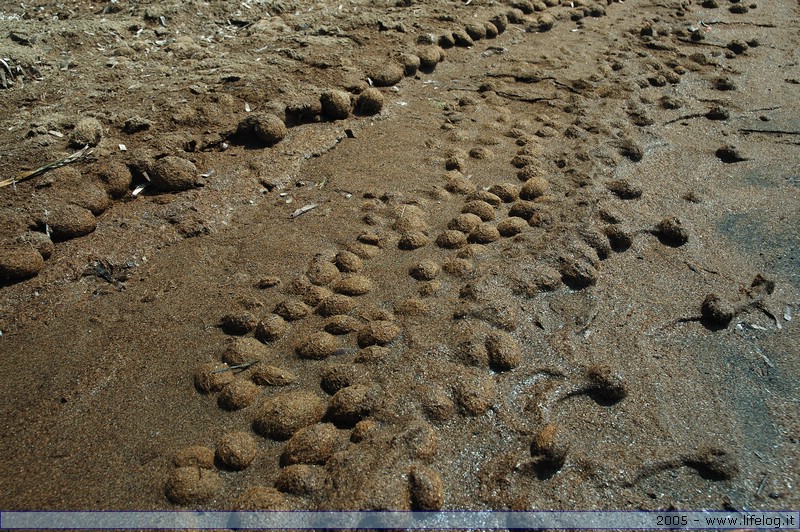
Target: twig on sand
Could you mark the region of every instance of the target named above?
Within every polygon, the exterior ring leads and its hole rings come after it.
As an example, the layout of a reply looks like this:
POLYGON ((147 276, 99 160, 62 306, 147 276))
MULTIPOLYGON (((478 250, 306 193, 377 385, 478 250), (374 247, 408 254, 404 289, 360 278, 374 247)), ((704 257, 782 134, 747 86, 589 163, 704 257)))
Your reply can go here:
POLYGON ((756 496, 760 496, 761 493, 765 485, 765 483, 768 477, 768 473, 765 473, 758 487, 756 492, 756 496))
POLYGON ((220 369, 214 370, 210 373, 221 373, 229 371, 240 370, 244 370, 260 362, 260 360, 254 360, 241 364, 235 365, 220 369))
POLYGON ((93 152, 88 144, 80 150, 64 158, 44 165, 31 171, 23 173, 15 177, 5 179, 0 182, 0 188, 14 184, 42 174, 50 170, 58 168, 77 161, 93 152))
POLYGON ((294 219, 320 206, 320 204, 309 204, 297 209, 292 214, 291 212, 290 218, 294 219))

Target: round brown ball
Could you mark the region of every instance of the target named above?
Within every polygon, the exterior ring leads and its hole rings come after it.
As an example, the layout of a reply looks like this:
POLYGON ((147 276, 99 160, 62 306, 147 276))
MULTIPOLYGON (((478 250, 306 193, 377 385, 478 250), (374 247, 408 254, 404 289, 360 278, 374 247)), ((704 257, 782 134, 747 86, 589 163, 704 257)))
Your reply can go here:
POLYGON ((212 362, 203 364, 196 369, 194 375, 194 383, 199 392, 208 393, 217 392, 221 390, 228 384, 234 380, 234 374, 230 371, 224 371, 228 369, 227 364, 212 362))
POLYGON ((223 485, 221 478, 216 472, 198 467, 180 467, 173 470, 168 477, 165 487, 165 495, 172 503, 189 506, 206 503, 218 496, 221 492, 223 485))
POLYGON ((270 314, 259 321, 255 329, 254 335, 257 340, 264 342, 270 342, 278 339, 286 332, 287 328, 286 321, 281 317, 275 314, 270 314))
POLYGON ((466 234, 468 234, 479 225, 482 221, 478 215, 471 213, 463 213, 450 220, 448 224, 448 229, 460 231, 466 234))
POLYGON ((509 203, 518 200, 520 188, 516 185, 509 183, 505 183, 503 184, 497 184, 490 187, 488 191, 501 199, 505 203, 509 203))
POLYGON ((400 82, 404 76, 404 68, 397 64, 392 62, 390 63, 385 63, 374 71, 370 77, 375 87, 390 87, 400 82))
POLYGON ((469 234, 468 241, 472 243, 485 244, 495 242, 501 238, 499 231, 495 225, 487 223, 481 223, 469 234))
POLYGON ((152 166, 151 164, 150 179, 150 183, 154 188, 164 191, 180 191, 194 188, 198 183, 198 171, 194 164, 189 160, 175 156, 167 156, 157 160, 152 166))
POLYGON ((497 229, 500 235, 504 237, 511 237, 520 233, 526 229, 529 225, 522 218, 514 217, 509 217, 497 223, 497 229))
POLYGON ((242 511, 277 510, 289 510, 285 496, 279 491, 274 488, 261 486, 255 486, 244 491, 237 500, 235 504, 235 509, 242 511))
POLYGON ((295 347, 295 351, 300 358, 316 360, 320 360, 329 357, 337 349, 338 345, 336 337, 326 332, 318 332, 310 335, 304 339, 295 347))
POLYGON ((309 316, 312 310, 306 304, 301 301, 294 300, 286 300, 278 304, 275 308, 274 313, 287 321, 295 321, 303 319, 309 316))
POLYGON ((195 467, 207 469, 213 469, 214 465, 214 451, 208 447, 197 445, 193 445, 180 450, 173 458, 173 464, 177 467, 195 467))
POLYGON ((328 415, 332 421, 340 425, 348 427, 353 427, 357 422, 370 415, 380 402, 381 390, 377 385, 363 384, 356 384, 339 390, 331 399, 328 408, 328 415))
POLYGON ((360 326, 360 321, 351 316, 345 315, 334 315, 327 320, 323 326, 324 330, 329 333, 335 335, 341 335, 348 334, 357 330, 360 326))
POLYGON ((383 346, 391 342, 399 335, 401 331, 399 327, 391 321, 379 320, 368 323, 359 330, 357 339, 359 346, 363 348, 375 345, 383 346))
POLYGON ((530 446, 530 453, 538 465, 543 466, 549 469, 559 469, 563 466, 569 451, 570 445, 569 441, 562 437, 559 432, 557 425, 551 423, 546 425, 536 432, 530 446))
POLYGON ((42 256, 33 246, 27 245, 17 247, 0 249, 0 281, 14 283, 34 277, 39 274, 44 266, 44 260, 42 256))
POLYGON ((425 246, 429 244, 430 240, 426 234, 420 231, 411 231, 402 235, 398 243, 398 248, 402 250, 414 250, 425 246))
POLYGON ((454 230, 446 230, 440 234, 436 239, 436 244, 440 247, 446 249, 456 249, 465 246, 467 243, 467 238, 465 234, 460 231, 454 230))
POLYGON ((62 241, 84 236, 93 232, 96 228, 96 220, 92 212, 85 208, 76 205, 68 204, 63 204, 52 207, 45 219, 41 220, 40 225, 49 227, 50 235, 53 241, 62 241))
POLYGON ((259 364, 252 370, 251 379, 255 384, 263 386, 286 386, 295 383, 299 378, 291 371, 271 365, 259 364))
POLYGON ((549 182, 542 177, 536 176, 529 179, 524 183, 520 191, 520 198, 524 200, 533 200, 545 194, 549 187, 549 182))
POLYGON ((462 209, 462 213, 471 213, 480 217, 482 221, 490 221, 494 219, 495 215, 495 211, 492 205, 480 200, 474 200, 466 203, 462 209))
POLYGON ((92 146, 97 146, 102 138, 103 134, 102 124, 96 118, 84 118, 77 122, 74 128, 69 135, 69 143, 71 147, 78 148, 82 148, 87 145, 92 146))
POLYGON ((360 271, 363 267, 363 260, 352 252, 348 251, 339 251, 335 257, 334 262, 335 266, 342 272, 349 273, 354 273, 360 271))
POLYGON ((444 500, 444 483, 439 473, 427 467, 420 465, 414 465, 411 469, 409 476, 409 487, 412 509, 419 511, 437 511, 442 509, 444 500))
POLYGON ((240 431, 228 433, 221 437, 217 444, 215 455, 221 464, 230 469, 238 471, 246 469, 255 459, 257 452, 256 440, 249 433, 240 431))
POLYGON ((332 423, 318 423, 299 430, 292 436, 285 446, 281 456, 281 465, 306 464, 317 464, 321 465, 328 461, 335 451, 339 440, 339 432, 332 423))
POLYGON ((264 436, 278 440, 285 440, 289 438, 298 430, 304 427, 320 421, 325 413, 326 403, 316 395, 310 392, 302 391, 293 391, 270 397, 264 400, 258 409, 253 421, 253 427, 256 432, 264 436))
POLYGON ((500 331, 494 331, 487 336, 485 343, 490 366, 497 371, 508 371, 518 367, 521 361, 521 350, 519 345, 515 339, 507 333, 500 331))
POLYGON ((322 316, 326 316, 345 315, 354 309, 357 303, 349 296, 342 294, 333 294, 325 299, 316 307, 315 312, 322 316))
POLYGON ((361 115, 374 115, 380 112, 383 108, 385 99, 382 93, 377 88, 369 88, 364 91, 357 97, 355 105, 355 111, 361 115))
POLYGON ((275 485, 278 490, 295 495, 302 496, 311 495, 325 487, 325 473, 323 467, 304 464, 295 464, 286 467, 281 470, 275 481, 275 485))
POLYGON ((351 107, 351 101, 349 93, 337 90, 331 90, 323 93, 320 98, 322 109, 322 114, 327 118, 334 120, 344 119, 349 116, 351 107))
POLYGON ((238 410, 246 407, 253 403, 260 394, 262 389, 250 380, 239 379, 235 379, 224 387, 218 398, 219 405, 226 410, 238 410))
POLYGON ((423 260, 413 266, 409 270, 409 275, 415 279, 421 281, 429 281, 435 279, 441 271, 441 267, 436 262, 429 260, 423 260))
POLYGON ((338 281, 334 283, 333 288, 335 292, 349 296, 357 296, 366 294, 373 290, 374 284, 370 278, 357 274, 344 274, 338 281))
POLYGON ((443 58, 441 49, 438 46, 432 45, 416 48, 415 55, 420 59, 420 67, 427 70, 434 69, 443 58))
POLYGON ((307 277, 313 284, 322 286, 327 285, 337 278, 339 275, 339 269, 332 263, 323 259, 314 259, 306 272, 307 277))

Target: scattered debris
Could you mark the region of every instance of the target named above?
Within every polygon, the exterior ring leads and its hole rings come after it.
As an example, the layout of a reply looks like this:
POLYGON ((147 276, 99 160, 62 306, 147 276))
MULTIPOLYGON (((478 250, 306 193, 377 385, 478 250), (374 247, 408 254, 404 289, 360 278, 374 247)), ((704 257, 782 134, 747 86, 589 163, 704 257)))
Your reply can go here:
POLYGON ((298 217, 320 206, 319 204, 308 204, 294 211, 289 217, 293 219, 298 217))

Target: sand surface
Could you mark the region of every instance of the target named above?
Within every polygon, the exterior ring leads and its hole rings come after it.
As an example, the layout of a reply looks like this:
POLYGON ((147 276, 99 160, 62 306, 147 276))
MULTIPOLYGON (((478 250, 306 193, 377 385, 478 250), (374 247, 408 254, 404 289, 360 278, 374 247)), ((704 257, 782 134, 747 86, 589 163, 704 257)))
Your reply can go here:
POLYGON ((240 2, 41 2, 0 6, 0 178, 20 181, 0 189, 0 381, 2 385, 0 503, 2 509, 347 509, 789 509, 798 507, 800 256, 800 5, 794 1, 664 0, 600 4, 587 1, 250 1, 240 2), (79 151, 92 145, 73 163, 24 179, 25 173, 79 151))

